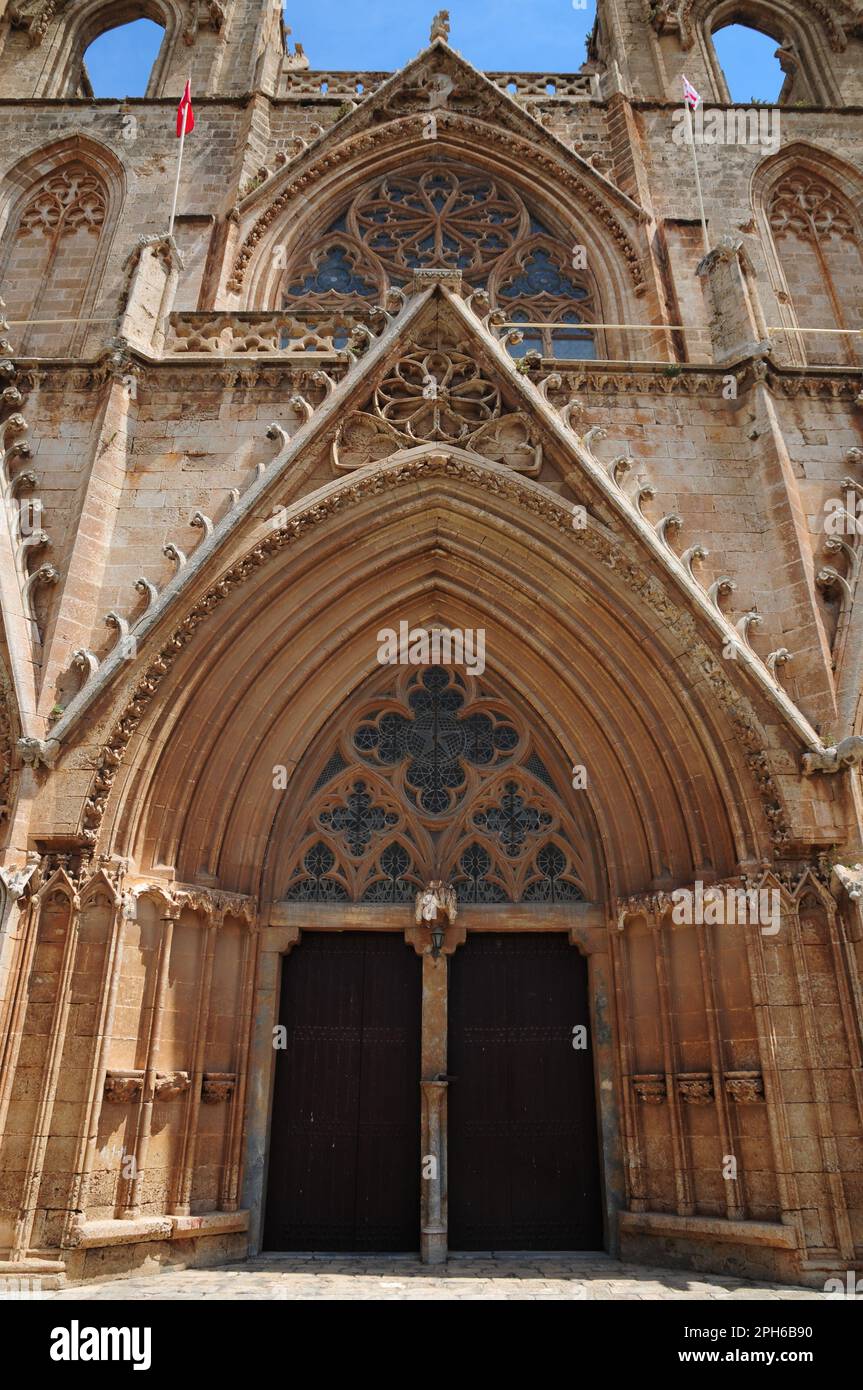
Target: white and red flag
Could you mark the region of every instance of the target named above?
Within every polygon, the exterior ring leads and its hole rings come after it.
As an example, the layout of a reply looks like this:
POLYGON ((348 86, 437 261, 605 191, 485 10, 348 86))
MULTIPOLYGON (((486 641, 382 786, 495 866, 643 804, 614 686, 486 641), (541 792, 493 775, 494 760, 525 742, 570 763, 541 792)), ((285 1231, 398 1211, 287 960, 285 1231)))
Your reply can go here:
POLYGON ((176 135, 180 138, 194 129, 195 122, 190 89, 190 79, 188 79, 185 86, 184 92, 178 106, 177 112, 176 135))
POLYGON ((691 111, 696 111, 701 102, 701 96, 684 75, 683 77, 684 101, 691 111))

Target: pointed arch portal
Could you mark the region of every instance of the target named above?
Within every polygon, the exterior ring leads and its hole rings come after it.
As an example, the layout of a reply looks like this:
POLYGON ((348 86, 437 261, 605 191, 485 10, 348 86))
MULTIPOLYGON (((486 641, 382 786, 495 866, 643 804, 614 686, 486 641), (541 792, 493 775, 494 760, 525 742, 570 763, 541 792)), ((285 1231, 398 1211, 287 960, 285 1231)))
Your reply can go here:
MULTIPOLYGON (((441 285, 419 290, 292 439, 282 429, 279 455, 139 621, 133 670, 107 660, 54 728, 60 743, 90 703, 107 730, 96 771, 84 758, 68 773, 81 790, 83 836, 176 894, 244 902, 257 926, 231 944, 243 1002, 232 1054, 213 1075, 235 1081, 238 1103, 225 1148, 225 1202, 241 1166, 252 1248, 419 1248, 430 1262, 449 1248, 616 1248, 634 1155, 667 1141, 632 1111, 634 1082, 680 1071, 684 1090, 708 1054, 680 996, 681 1055, 658 1054, 650 983, 691 957, 693 941, 680 930, 666 943, 660 929, 663 890, 698 878, 725 879, 760 861, 785 825, 777 755, 794 753, 798 718, 748 658, 721 662, 723 619, 694 578, 455 294, 441 285), (436 881, 455 889, 458 912, 434 937, 415 916, 415 895, 436 881), (646 940, 639 919, 620 937, 620 902, 647 893, 656 922, 646 940), (637 1056, 627 1037, 645 1033, 637 1056)), ((677 1168, 688 1171, 677 1094, 672 1086, 677 1168)), ((674 1203, 688 1220, 696 1203, 683 1182, 674 1203)), ((712 1189, 701 1200, 711 1215, 720 1200, 712 1189)))
POLYGON ((512 698, 501 680, 455 665, 422 665, 424 628, 402 633, 405 663, 386 667, 343 704, 309 747, 291 782, 296 792, 274 820, 267 853, 267 875, 274 897, 260 965, 261 1034, 251 1069, 262 1087, 251 1114, 250 1139, 266 1166, 250 1157, 247 1199, 269 1250, 420 1250, 432 1262, 454 1249, 598 1249, 604 1244, 598 1132, 602 1124, 615 1188, 619 1182, 612 1113, 596 1114, 596 1095, 606 1098, 612 1074, 610 1048, 601 1021, 610 1003, 603 911, 587 899, 597 892, 596 832, 555 739, 512 698), (454 885, 460 914, 444 933, 441 954, 428 952, 429 930, 416 922, 413 900, 426 884, 437 879, 454 885))

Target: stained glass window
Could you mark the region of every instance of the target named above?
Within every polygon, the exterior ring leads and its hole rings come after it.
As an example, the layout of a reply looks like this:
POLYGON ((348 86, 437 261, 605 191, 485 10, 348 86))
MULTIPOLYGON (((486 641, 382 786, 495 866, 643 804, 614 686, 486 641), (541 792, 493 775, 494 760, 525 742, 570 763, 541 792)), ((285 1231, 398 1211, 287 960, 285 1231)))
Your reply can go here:
POLYGON ((523 343, 509 347, 515 357, 534 349, 546 356, 576 359, 596 357, 596 332, 578 325, 599 320, 593 284, 588 272, 574 268, 568 247, 579 241, 573 231, 561 238, 530 211, 518 191, 502 181, 470 167, 451 164, 408 168, 373 181, 357 191, 349 205, 327 226, 311 256, 305 247, 284 275, 282 297, 287 308, 320 296, 329 305, 337 295, 344 303, 383 298, 386 287, 407 285, 416 269, 459 269, 467 286, 487 290, 492 306, 504 309, 510 322, 526 324, 523 343))
POLYGON ((577 861, 562 848, 561 836, 567 819, 545 759, 539 755, 531 736, 507 705, 475 679, 467 680, 457 668, 438 665, 403 673, 392 690, 361 702, 316 782, 308 815, 298 820, 299 847, 285 895, 290 901, 408 903, 432 877, 454 883, 460 901, 485 905, 509 901, 576 902, 584 896, 577 861))

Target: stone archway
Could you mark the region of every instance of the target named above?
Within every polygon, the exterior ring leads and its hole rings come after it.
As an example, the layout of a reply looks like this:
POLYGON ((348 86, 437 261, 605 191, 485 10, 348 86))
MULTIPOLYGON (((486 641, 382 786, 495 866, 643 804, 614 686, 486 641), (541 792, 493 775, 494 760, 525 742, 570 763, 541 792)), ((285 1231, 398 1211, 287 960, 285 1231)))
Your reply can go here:
MULTIPOLYGON (((511 1009, 497 1030, 508 1039, 507 1082, 487 1091, 508 1137, 501 1184, 507 1185, 506 1165, 547 1163, 559 1173, 587 1151, 598 1174, 595 1095, 599 1100, 604 1202, 597 1181, 576 1212, 573 1184, 562 1182, 558 1230, 603 1232, 606 1245, 615 1246, 615 1209, 624 1185, 618 1146, 611 1035, 605 1021, 612 1006, 606 926, 595 832, 555 741, 505 695, 503 684, 453 667, 404 666, 388 672, 347 702, 294 773, 290 816, 276 819, 267 854, 270 907, 259 962, 244 1204, 250 1206, 252 1248, 287 1231, 299 1240, 336 1240, 352 1229, 361 1245, 374 1235, 345 1197, 345 1186, 358 1185, 374 1207, 379 1231, 405 1230, 404 1190, 422 1199, 419 1242, 425 1261, 447 1257, 448 1011, 451 969, 447 958, 474 936, 510 954, 521 942, 525 1000, 549 988, 553 975, 561 976, 555 1008, 572 1013, 569 1027, 511 1009), (378 964, 410 993, 410 968, 395 946, 401 937, 422 957, 420 1055, 413 1100, 422 1104, 415 1149, 423 1164, 390 1180, 402 1214, 388 1226, 367 1157, 354 1158, 369 1130, 386 1123, 402 1133, 404 1116, 375 1109, 380 1096, 360 1076, 369 1028, 378 1040, 392 1033, 392 987, 385 1008, 367 973, 378 964), (577 1118, 512 1116, 506 1090, 531 1091, 532 1068, 558 1075, 558 1093, 570 1095, 577 1118), (415 917, 414 898, 431 878, 452 883, 459 897, 458 917, 443 932, 442 951, 415 917), (310 1028, 322 1042, 305 1063, 321 1070, 314 1089, 319 1121, 339 1142, 321 1145, 299 1096, 298 1066, 279 1049, 308 1046, 310 1028), (327 1048, 355 1063, 356 1088, 329 1097, 327 1048), (312 1211, 305 1217, 284 1186, 298 1169, 306 1173, 312 1211), (562 939, 588 958, 586 966, 554 967, 562 939), (589 1020, 578 987, 567 1005, 568 977, 588 979, 589 1020), (284 958, 306 944, 312 953, 300 966, 284 958), (345 999, 335 997, 324 976, 333 969, 345 999), (312 994, 318 1002, 309 1018, 298 1017, 312 994), (297 1135, 304 1154, 290 1150, 288 1130, 297 1135), (342 936, 347 955, 324 942, 342 936), (585 1028, 579 1047, 570 1035, 580 1022, 585 1028), (339 1173, 320 1175, 326 1162, 339 1163, 339 1173), (382 942, 370 957, 362 939, 382 942), (343 974, 352 962, 360 974, 343 974)), ((493 988, 485 1006, 477 998, 483 984, 482 961, 464 977, 456 1043, 477 1030, 469 1011, 503 1007, 493 988)), ((391 1092, 405 1091, 398 1055, 377 1052, 391 1092)), ((542 1233, 540 1214, 522 1210, 516 1228, 542 1233)))

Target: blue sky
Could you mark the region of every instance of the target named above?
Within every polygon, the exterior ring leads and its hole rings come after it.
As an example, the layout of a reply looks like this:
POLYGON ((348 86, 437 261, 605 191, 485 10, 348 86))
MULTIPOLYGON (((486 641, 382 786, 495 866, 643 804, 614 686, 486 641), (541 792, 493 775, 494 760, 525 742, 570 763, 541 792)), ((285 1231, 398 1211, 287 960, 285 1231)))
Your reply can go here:
MULTIPOLYGON (((453 46, 478 67, 490 70, 577 72, 585 57, 585 39, 593 23, 595 0, 586 0, 586 8, 576 8, 573 0, 455 0, 451 8, 453 46)), ((426 45, 436 0, 328 0, 324 2, 289 5, 286 13, 293 39, 302 43, 314 69, 391 70, 400 67, 426 45)), ((86 63, 96 96, 142 95, 161 37, 161 30, 147 19, 104 33, 87 52, 86 63)), ((718 35, 716 43, 734 99, 745 103, 752 99, 775 100, 782 77, 772 56, 776 42, 733 26, 718 35)))

